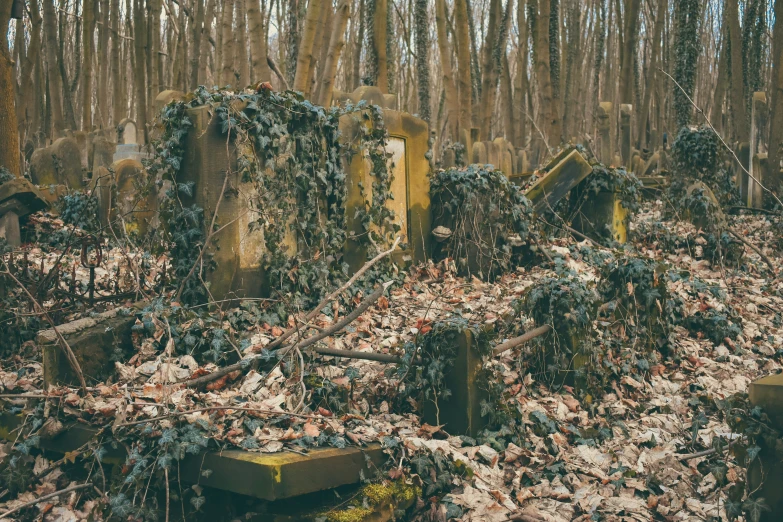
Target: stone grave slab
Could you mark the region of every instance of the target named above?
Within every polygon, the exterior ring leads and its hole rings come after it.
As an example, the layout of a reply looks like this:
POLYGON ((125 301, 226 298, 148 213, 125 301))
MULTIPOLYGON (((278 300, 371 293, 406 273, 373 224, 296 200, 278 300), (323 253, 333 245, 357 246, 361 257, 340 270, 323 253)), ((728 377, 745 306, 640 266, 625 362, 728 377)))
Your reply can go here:
POLYGON ((594 170, 577 149, 566 149, 557 156, 549 165, 548 172, 531 186, 524 195, 532 202, 535 212, 540 213, 552 206, 552 207, 573 188, 594 170))

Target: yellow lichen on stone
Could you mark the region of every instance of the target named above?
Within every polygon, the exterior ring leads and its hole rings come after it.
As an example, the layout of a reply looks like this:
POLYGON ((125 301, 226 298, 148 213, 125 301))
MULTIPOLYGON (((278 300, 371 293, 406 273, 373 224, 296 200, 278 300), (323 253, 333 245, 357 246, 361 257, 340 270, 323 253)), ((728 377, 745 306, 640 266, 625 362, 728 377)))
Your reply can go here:
POLYGON ((356 496, 352 506, 346 509, 324 513, 328 522, 363 522, 379 511, 386 510, 391 514, 396 509, 407 509, 421 492, 419 487, 407 484, 402 480, 391 482, 370 484, 362 488, 356 496))

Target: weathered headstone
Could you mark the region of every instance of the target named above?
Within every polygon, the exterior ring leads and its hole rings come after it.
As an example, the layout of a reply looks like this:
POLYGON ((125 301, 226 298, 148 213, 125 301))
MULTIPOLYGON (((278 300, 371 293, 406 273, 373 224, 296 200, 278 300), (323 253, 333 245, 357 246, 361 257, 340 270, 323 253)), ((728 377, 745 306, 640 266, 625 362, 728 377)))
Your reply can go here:
POLYGON ((518 174, 522 175, 531 171, 531 167, 527 155, 527 151, 523 150, 519 150, 517 154, 518 154, 518 164, 519 170, 518 174))
POLYGON ((19 247, 21 244, 21 235, 19 221, 19 217, 14 211, 9 211, 0 217, 0 238, 4 239, 10 247, 19 247))
POLYGON ((79 150, 82 169, 89 169, 89 134, 85 131, 72 131, 71 137, 77 145, 79 150))
POLYGON ((449 148, 443 152, 442 161, 442 167, 445 169, 455 168, 456 164, 456 157, 454 149, 449 148))
POLYGON ((23 178, 16 178, 0 185, 0 235, 12 246, 19 246, 21 242, 19 219, 37 211, 47 208, 48 204, 37 189, 30 182, 23 178))
MULTIPOLYGON (((781 440, 770 440, 766 437, 758 437, 756 444, 761 448, 757 457, 751 460, 747 473, 749 490, 757 492, 757 496, 763 498, 768 511, 762 510, 759 518, 759 522, 775 522, 783 520, 783 468, 781 464, 781 440)), ((783 433, 783 374, 775 374, 756 380, 749 385, 749 398, 752 405, 756 407, 760 407, 769 418, 771 427, 783 433)))
POLYGON ((596 114, 598 133, 600 157, 600 161, 606 165, 610 165, 612 161, 611 126, 611 118, 613 103, 606 101, 599 104, 596 114))
POLYGON ((81 153, 77 144, 73 138, 59 138, 51 146, 36 150, 31 157, 30 171, 31 177, 37 185, 53 185, 62 184, 71 189, 76 189, 83 186, 83 178, 81 153))
POLYGON ((397 110, 398 106, 398 100, 396 94, 384 94, 384 108, 393 110, 397 110))
POLYGON ((535 211, 540 213, 554 205, 589 174, 594 170, 577 149, 566 149, 552 161, 546 174, 533 184, 527 191, 525 195, 531 202, 535 211))
POLYGON ((183 163, 177 178, 178 183, 194 182, 193 197, 181 196, 184 206, 195 204, 204 210, 204 229, 206 233, 220 199, 216 222, 222 229, 213 235, 213 240, 206 248, 219 268, 207 275, 211 294, 217 300, 234 297, 261 297, 263 282, 261 263, 264 248, 263 233, 259 231, 248 232, 249 222, 254 218, 252 210, 252 185, 242 183, 236 167, 236 157, 233 145, 226 148, 226 140, 217 118, 211 118, 211 106, 202 106, 186 110, 193 125, 187 135, 183 163), (221 191, 227 176, 227 190, 221 199, 221 191))
POLYGON ((138 143, 137 130, 137 126, 134 120, 128 119, 124 119, 117 125, 118 139, 118 144, 126 145, 138 143))
POLYGON ((180 101, 184 99, 186 94, 181 91, 177 90, 164 90, 159 93, 156 97, 154 103, 154 109, 156 115, 160 113, 163 108, 168 104, 173 101, 180 101))
MULTIPOLYGON (((384 109, 383 114, 384 124, 389 136, 386 149, 391 155, 393 181, 391 185, 391 191, 394 199, 387 202, 387 206, 395 212, 395 222, 399 225, 403 243, 408 245, 407 250, 402 250, 395 256, 398 260, 420 262, 430 257, 430 232, 431 226, 429 184, 430 165, 427 155, 429 148, 427 124, 422 120, 406 113, 384 109)), ((372 175, 370 166, 362 154, 356 154, 348 162, 348 195, 346 203, 346 219, 348 230, 358 235, 363 234, 362 225, 355 217, 356 209, 365 205, 365 201, 371 200, 372 175)), ((366 251, 353 240, 349 239, 346 249, 347 261, 352 271, 360 268, 366 260, 366 251)), ((343 139, 351 140, 359 131, 360 120, 354 115, 346 115, 340 119, 340 128, 343 139)))
POLYGON ((472 162, 476 164, 484 165, 488 163, 488 156, 485 144, 482 142, 475 142, 473 145, 472 162))
POLYGON ((146 171, 141 163, 132 159, 126 159, 114 163, 112 167, 116 189, 116 200, 111 205, 111 219, 115 221, 124 222, 128 232, 132 231, 142 235, 146 233, 155 214, 156 206, 156 195, 154 191, 144 198, 140 198, 138 189, 146 184, 148 180, 146 171))
POLYGON ((113 159, 116 147, 115 144, 109 141, 106 137, 98 136, 93 141, 93 153, 92 170, 93 174, 98 167, 108 167, 113 163, 113 159))
POLYGON ((483 365, 483 358, 479 351, 473 334, 470 329, 465 329, 458 335, 456 356, 451 367, 445 375, 445 387, 453 392, 447 399, 436 394, 424 402, 424 421, 432 425, 443 425, 446 432, 453 435, 465 435, 475 437, 486 424, 486 417, 481 416, 481 403, 487 399, 486 387, 480 381, 480 376, 483 365))
POLYGON ((347 103, 352 101, 350 94, 340 90, 334 89, 332 97, 332 105, 341 107, 346 105, 347 103))
POLYGON ((112 201, 112 189, 114 185, 113 177, 106 166, 101 166, 94 167, 92 181, 95 187, 98 204, 98 219, 102 228, 108 226, 110 220, 112 201))
POLYGON ((383 92, 377 86, 368 86, 361 86, 354 90, 350 97, 354 104, 358 104, 361 100, 371 105, 376 105, 386 109, 387 100, 385 97, 383 92))
POLYGON ((632 134, 631 119, 633 111, 633 106, 630 104, 620 104, 620 126, 621 148, 621 155, 625 166, 629 169, 631 169, 633 165, 632 161, 632 134))

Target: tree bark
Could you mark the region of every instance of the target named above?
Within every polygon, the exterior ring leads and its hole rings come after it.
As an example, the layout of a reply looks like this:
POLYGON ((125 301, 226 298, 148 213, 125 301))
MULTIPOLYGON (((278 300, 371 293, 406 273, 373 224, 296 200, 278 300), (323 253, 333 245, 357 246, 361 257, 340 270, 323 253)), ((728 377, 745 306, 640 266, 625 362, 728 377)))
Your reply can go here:
POLYGON ((124 89, 121 71, 120 56, 122 41, 119 32, 121 14, 119 8, 120 4, 119 0, 112 0, 111 5, 111 30, 112 34, 111 43, 111 62, 112 92, 112 122, 115 126, 126 117, 127 111, 127 107, 125 103, 124 89))
POLYGON ((373 41, 376 60, 375 68, 377 73, 375 80, 376 84, 384 94, 389 92, 389 71, 387 59, 387 16, 388 4, 387 0, 375 0, 375 10, 373 14, 373 41))
MULTIPOLYGON (((101 129, 108 125, 109 117, 109 97, 108 93, 109 73, 111 65, 100 67, 96 70, 98 83, 97 88, 98 117, 96 121, 101 129)), ((109 14, 109 2, 104 1, 98 3, 100 10, 99 14, 101 22, 98 28, 98 49, 105 53, 108 48, 110 23, 109 14)))
POLYGON ((550 13, 550 0, 530 0, 533 12, 538 14, 533 22, 535 43, 534 48, 534 58, 536 66, 536 74, 542 99, 541 113, 546 121, 545 127, 548 137, 549 147, 559 144, 561 139, 561 127, 559 115, 553 96, 550 62, 549 27, 550 13))
POLYGON ((517 139, 515 146, 520 147, 525 147, 527 142, 527 137, 526 133, 529 110, 526 103, 528 88, 528 25, 525 14, 525 0, 519 0, 517 7, 517 11, 519 34, 519 39, 517 51, 517 72, 515 80, 515 88, 514 92, 515 100, 515 108, 519 113, 516 119, 518 129, 514 132, 517 139))
MULTIPOLYGON (((459 78, 458 77, 459 115, 459 127, 457 139, 462 139, 462 133, 466 132, 469 136, 472 123, 472 93, 470 59, 470 39, 469 34, 467 0, 455 0, 455 11, 454 18, 457 49, 459 78)), ((466 147, 471 144, 465 143, 466 147)))
POLYGON ((459 122, 459 117, 458 96, 451 64, 451 49, 449 45, 446 23, 446 4, 445 0, 435 0, 436 16, 437 39, 442 77, 445 95, 446 117, 448 136, 455 141, 459 140, 458 128, 459 122))
POLYGON ((44 35, 46 47, 46 60, 49 85, 49 101, 53 133, 56 136, 65 129, 65 125, 63 111, 62 96, 63 92, 62 80, 59 69, 57 59, 58 54, 57 27, 57 23, 54 2, 57 0, 43 0, 44 31, 44 35))
POLYGON ((742 44, 739 21, 738 0, 726 0, 725 6, 729 32, 729 40, 731 48, 730 57, 730 99, 734 136, 740 142, 747 142, 749 138, 749 132, 747 120, 744 86, 743 81, 742 44))
POLYGON ((334 17, 333 26, 328 52, 325 60, 323 74, 321 78, 320 97, 319 104, 328 108, 331 104, 338 63, 345 44, 345 34, 350 13, 350 0, 342 0, 338 6, 334 17))
POLYGON ((271 81, 271 70, 267 62, 267 49, 266 32, 264 29, 264 21, 265 13, 264 6, 261 5, 261 0, 247 0, 250 2, 248 8, 248 18, 251 44, 252 66, 254 76, 251 82, 267 82, 271 81))
POLYGON ((496 83, 494 80, 496 77, 493 56, 493 51, 497 41, 497 36, 499 31, 501 12, 501 4, 500 0, 490 0, 487 31, 482 50, 482 82, 480 103, 479 107, 480 127, 480 140, 485 141, 490 139, 490 131, 492 112, 494 108, 494 98, 493 94, 496 89, 496 83))
POLYGON ((93 35, 94 25, 94 5, 92 0, 83 0, 82 43, 83 43, 82 62, 82 130, 89 132, 92 126, 92 79, 93 81, 92 68, 93 35))
POLYGON ((637 142, 639 150, 645 147, 647 143, 647 134, 646 130, 649 114, 653 90, 654 92, 655 79, 658 74, 658 64, 661 45, 661 40, 665 18, 667 11, 667 0, 658 0, 658 7, 655 20, 648 78, 653 80, 645 87, 643 106, 638 114, 637 142))
POLYGON ((418 88, 417 93, 418 96, 419 116, 430 125, 431 110, 430 103, 430 91, 431 87, 429 73, 429 31, 430 31, 427 8, 427 0, 415 0, 414 7, 415 11, 414 15, 416 36, 415 44, 416 52, 416 67, 418 88))
POLYGON ((307 8, 305 23, 301 41, 299 47, 296 65, 296 72, 294 79, 293 90, 304 93, 308 91, 308 83, 310 76, 310 67, 312 59, 316 33, 321 14, 322 2, 315 0, 310 2, 307 8))
POLYGON ((633 77, 633 59, 636 52, 637 29, 640 9, 641 0, 629 0, 628 9, 625 14, 623 36, 623 45, 620 76, 620 102, 624 104, 634 104, 633 88, 634 86, 633 77))
POLYGON ((146 37, 147 31, 145 25, 145 12, 143 0, 134 0, 134 58, 135 62, 134 67, 134 86, 136 101, 136 109, 137 133, 141 132, 143 136, 142 143, 147 143, 148 132, 147 125, 147 104, 146 71, 146 37))
POLYGON ((249 73, 249 64, 246 15, 246 2, 251 0, 236 0, 236 24, 238 29, 237 33, 239 41, 237 48, 237 55, 238 65, 237 70, 239 77, 239 88, 244 88, 248 86, 250 82, 249 73))
MULTIPOLYGON (((8 47, 7 39, 4 35, 0 40, 0 145, 0 167, 4 167, 16 176, 21 176, 20 151, 17 118, 15 104, 15 88, 13 74, 13 60, 8 47)), ((0 2, 0 30, 7 33, 11 13, 12 1, 0 2)))
POLYGON ((774 8, 775 18, 772 47, 773 56, 773 69, 772 73, 773 85, 771 96, 771 113, 768 155, 768 174, 772 188, 780 196, 782 191, 783 181, 781 177, 781 142, 783 142, 783 0, 775 0, 774 8))
POLYGON ((221 74, 220 79, 221 85, 227 86, 229 85, 233 86, 237 83, 234 72, 234 47, 233 26, 234 0, 223 0, 223 11, 221 19, 222 51, 221 62, 221 74))

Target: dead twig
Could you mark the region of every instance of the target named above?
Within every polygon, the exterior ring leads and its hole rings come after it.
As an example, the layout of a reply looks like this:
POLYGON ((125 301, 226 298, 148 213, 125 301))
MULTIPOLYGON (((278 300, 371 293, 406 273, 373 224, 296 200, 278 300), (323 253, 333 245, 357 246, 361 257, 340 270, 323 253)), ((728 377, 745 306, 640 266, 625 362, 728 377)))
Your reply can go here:
POLYGON ((58 330, 54 321, 47 311, 35 298, 21 282, 11 273, 7 268, 3 273, 12 279, 23 291, 31 302, 40 312, 45 318, 52 328, 58 340, 58 343, 65 354, 73 370, 76 374, 79 380, 82 391, 86 393, 87 389, 86 382, 82 371, 78 361, 73 351, 68 343, 58 330))
MULTIPOLYGON (((398 237, 390 249, 380 253, 372 259, 368 261, 345 283, 320 301, 316 307, 307 314, 302 322, 307 324, 320 313, 322 309, 343 292, 350 287, 370 268, 382 259, 395 251, 402 237, 398 237)), ((285 332, 267 346, 268 351, 274 349, 279 346, 299 329, 295 326, 285 331, 285 332)))
POLYGON ((727 227, 728 232, 732 234, 736 238, 746 246, 751 249, 758 254, 761 258, 768 266, 774 275, 777 275, 775 268, 770 259, 757 247, 745 239, 737 232, 731 228, 727 227))
POLYGON ((519 337, 513 338, 497 346, 493 350, 493 355, 498 355, 503 352, 509 350, 547 333, 551 330, 551 325, 543 325, 527 332, 519 337))
POLYGON ((685 461, 690 460, 696 458, 703 457, 711 455, 716 452, 716 448, 709 448, 709 449, 697 452, 690 454, 676 455, 677 459, 681 461, 685 461))
POLYGON ((16 507, 1 514, 0 515, 0 519, 4 519, 17 512, 34 505, 55 497, 92 486, 92 482, 86 482, 88 483, 79 484, 45 495, 16 507))

